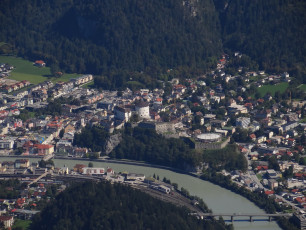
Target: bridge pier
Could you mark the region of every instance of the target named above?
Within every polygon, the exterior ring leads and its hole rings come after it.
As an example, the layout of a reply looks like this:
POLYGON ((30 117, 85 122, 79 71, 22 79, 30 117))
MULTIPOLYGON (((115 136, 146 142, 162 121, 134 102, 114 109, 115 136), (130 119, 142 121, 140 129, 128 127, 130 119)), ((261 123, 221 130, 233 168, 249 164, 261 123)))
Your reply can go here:
POLYGON ((269 217, 269 222, 273 221, 272 220, 272 217, 270 215, 269 217))
POLYGON ((234 220, 234 216, 231 216, 231 222, 235 221, 234 220))
POLYGON ((253 222, 253 216, 250 216, 250 222, 253 222))

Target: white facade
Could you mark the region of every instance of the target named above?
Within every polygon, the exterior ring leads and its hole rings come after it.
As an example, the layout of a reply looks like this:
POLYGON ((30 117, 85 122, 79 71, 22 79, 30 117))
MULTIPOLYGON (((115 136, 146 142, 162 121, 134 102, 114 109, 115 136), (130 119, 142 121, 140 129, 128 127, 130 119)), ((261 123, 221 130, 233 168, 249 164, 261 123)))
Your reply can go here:
POLYGON ((14 145, 14 141, 12 140, 0 140, 0 149, 12 149, 14 145))
POLYGON ((105 174, 105 172, 104 168, 96 168, 88 167, 84 167, 83 170, 83 174, 88 175, 101 175, 105 174))
POLYGON ((129 121, 130 119, 132 114, 130 109, 123 108, 119 107, 116 106, 114 110, 115 115, 115 119, 116 118, 120 120, 122 120, 129 121))
POLYGON ((140 118, 145 118, 149 119, 150 117, 149 105, 145 104, 139 104, 141 105, 137 105, 136 104, 135 109, 140 118))

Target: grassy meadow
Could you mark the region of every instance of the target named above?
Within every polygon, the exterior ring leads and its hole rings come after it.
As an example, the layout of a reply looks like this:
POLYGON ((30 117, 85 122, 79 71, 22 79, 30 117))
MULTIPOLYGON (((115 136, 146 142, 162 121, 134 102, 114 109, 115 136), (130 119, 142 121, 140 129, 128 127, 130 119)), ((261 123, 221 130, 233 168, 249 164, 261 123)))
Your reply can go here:
POLYGON ((279 83, 275 85, 265 85, 257 89, 257 91, 261 96, 262 98, 265 94, 270 93, 272 97, 273 96, 275 95, 275 92, 279 91, 281 93, 285 92, 289 85, 288 83, 285 82, 279 83))
POLYGON ((49 67, 38 67, 33 65, 33 62, 20 58, 19 58, 12 56, 0 56, 0 63, 7 63, 14 66, 14 70, 11 73, 9 77, 11 79, 19 81, 26 80, 30 81, 33 84, 38 84, 47 80, 51 80, 53 82, 64 81, 68 81, 72 78, 79 76, 81 75, 79 74, 65 74, 63 75, 59 78, 51 77, 51 72, 49 67))

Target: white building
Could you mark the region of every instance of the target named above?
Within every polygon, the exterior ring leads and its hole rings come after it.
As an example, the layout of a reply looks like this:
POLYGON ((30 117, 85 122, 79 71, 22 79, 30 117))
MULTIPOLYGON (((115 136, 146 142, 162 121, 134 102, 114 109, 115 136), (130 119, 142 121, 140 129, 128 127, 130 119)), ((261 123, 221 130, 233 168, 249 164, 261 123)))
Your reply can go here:
POLYGON ((130 120, 132 114, 130 109, 129 108, 125 108, 117 106, 114 109, 115 117, 116 119, 128 121, 130 120))
POLYGON ((144 102, 140 102, 135 105, 135 109, 140 118, 143 118, 150 119, 150 116, 149 107, 148 103, 144 102))
POLYGON ((84 167, 83 170, 83 174, 86 175, 101 175, 105 174, 105 169, 103 168, 98 168, 88 167, 84 167))
POLYGON ((14 144, 14 140, 6 139, 2 140, 0 140, 0 149, 13 149, 14 144))

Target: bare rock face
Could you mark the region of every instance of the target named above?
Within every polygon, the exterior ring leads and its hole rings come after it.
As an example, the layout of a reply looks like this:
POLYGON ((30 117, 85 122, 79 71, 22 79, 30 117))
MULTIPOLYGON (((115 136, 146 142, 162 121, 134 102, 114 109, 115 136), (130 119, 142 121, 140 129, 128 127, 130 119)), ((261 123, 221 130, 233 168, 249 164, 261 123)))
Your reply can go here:
POLYGON ((105 148, 105 153, 108 154, 120 143, 122 139, 122 135, 120 134, 116 134, 111 136, 110 136, 108 140, 106 141, 105 148))

